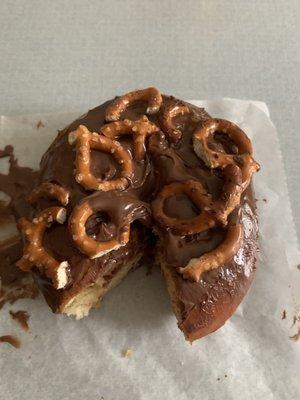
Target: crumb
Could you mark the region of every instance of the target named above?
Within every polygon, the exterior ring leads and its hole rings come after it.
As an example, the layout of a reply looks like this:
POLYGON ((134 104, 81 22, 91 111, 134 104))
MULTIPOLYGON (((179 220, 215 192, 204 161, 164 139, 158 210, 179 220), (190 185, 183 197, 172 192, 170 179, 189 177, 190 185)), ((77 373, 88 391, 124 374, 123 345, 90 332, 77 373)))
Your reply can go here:
POLYGON ((225 374, 224 377, 227 378, 228 376, 229 375, 225 374))
POLYGON ((45 126, 41 120, 40 119, 36 125, 37 130, 38 129, 44 127, 45 127, 45 126))
POLYGON ((300 264, 298 264, 297 267, 298 270, 300 270, 300 264))
POLYGON ((283 310, 282 313, 281 317, 282 321, 284 319, 286 319, 287 315, 286 310, 283 310))
POLYGON ((122 353, 122 357, 125 358, 131 358, 133 354, 133 350, 131 349, 125 349, 127 350, 123 350, 122 353))
POLYGON ((218 376, 217 381, 220 381, 220 378, 218 376))
POLYGON ((298 332, 289 338, 291 339, 295 341, 295 342, 299 340, 300 338, 300 328, 298 328, 298 332))
POLYGON ((266 203, 267 203, 267 199, 265 198, 261 199, 266 203))

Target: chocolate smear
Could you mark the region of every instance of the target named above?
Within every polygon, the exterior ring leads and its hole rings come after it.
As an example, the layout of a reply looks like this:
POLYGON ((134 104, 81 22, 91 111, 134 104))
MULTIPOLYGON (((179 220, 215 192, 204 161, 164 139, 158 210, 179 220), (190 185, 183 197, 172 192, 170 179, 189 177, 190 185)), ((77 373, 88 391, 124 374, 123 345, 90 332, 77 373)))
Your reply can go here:
POLYGON ((23 329, 23 330, 28 331, 29 329, 28 321, 29 321, 30 316, 27 311, 20 310, 15 312, 10 310, 9 312, 13 320, 17 321, 19 324, 23 329))
MULTIPOLYGON (((13 147, 9 145, 0 151, 0 158, 8 158, 9 166, 8 174, 0 173, 0 192, 4 193, 8 199, 7 201, 0 200, 0 229, 4 230, 8 225, 15 226, 15 220, 22 216, 30 216, 32 212, 31 208, 25 200, 37 182, 38 172, 26 167, 20 167, 14 155, 13 147)), ((30 274, 21 271, 15 264, 17 260, 21 258, 23 246, 21 238, 14 227, 14 235, 1 241, 0 244, 0 280, 1 284, 0 301, 0 310, 7 302, 12 304, 19 299, 24 298, 35 298, 38 294, 38 290, 30 274)))
POLYGON ((5 335, 0 337, 0 343, 7 343, 16 348, 20 348, 21 347, 21 343, 16 337, 9 335, 5 335))

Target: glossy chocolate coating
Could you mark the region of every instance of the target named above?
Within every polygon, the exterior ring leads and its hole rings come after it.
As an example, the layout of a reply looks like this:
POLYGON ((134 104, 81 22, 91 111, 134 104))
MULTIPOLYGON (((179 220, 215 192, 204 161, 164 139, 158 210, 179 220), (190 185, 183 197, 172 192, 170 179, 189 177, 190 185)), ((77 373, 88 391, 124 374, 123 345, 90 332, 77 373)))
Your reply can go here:
MULTIPOLYGON (((215 227, 208 231, 192 236, 177 236, 170 229, 159 227, 152 218, 152 230, 148 229, 151 216, 150 203, 163 186, 174 181, 199 180, 216 200, 221 195, 224 179, 222 171, 208 169, 193 151, 192 135, 196 127, 210 117, 205 110, 186 103, 191 112, 174 118, 175 127, 182 132, 182 139, 176 144, 172 144, 163 132, 155 133, 148 139, 145 159, 139 162, 134 162, 134 172, 128 188, 123 191, 112 191, 108 193, 88 191, 75 181, 74 174, 75 148, 68 143, 68 134, 83 124, 92 132, 98 132, 105 123, 105 111, 110 101, 102 105, 90 111, 61 131, 41 160, 39 182, 54 182, 69 190, 70 199, 67 209, 69 215, 80 200, 85 199, 97 210, 99 205, 110 202, 110 212, 116 214, 113 220, 98 212, 86 224, 87 233, 100 240, 107 240, 116 235, 120 226, 117 221, 125 220, 130 208, 132 215, 132 228, 130 240, 126 245, 99 258, 93 260, 82 254, 74 245, 66 224, 61 226, 53 225, 45 234, 45 247, 60 261, 67 260, 70 264, 72 280, 69 287, 59 292, 54 290, 49 281, 39 277, 45 296, 53 310, 61 311, 66 301, 83 288, 94 282, 101 276, 107 276, 114 268, 120 268, 138 252, 146 249, 149 237, 155 234, 157 244, 156 253, 168 281, 172 283, 172 301, 179 325, 189 340, 193 340, 218 328, 233 312, 245 294, 252 280, 255 264, 257 226, 251 189, 247 189, 240 204, 230 217, 232 223, 240 222, 244 228, 244 240, 238 253, 229 264, 204 273, 199 283, 187 281, 178 271, 178 267, 184 267, 191 258, 196 258, 216 247, 224 238, 225 232, 222 227, 215 227), (143 211, 141 216, 135 209, 143 211)), ((91 172, 97 177, 108 180, 118 176, 119 166, 110 154, 92 150, 91 172)), ((166 203, 165 212, 177 218, 191 218, 200 212, 186 196, 172 196, 166 203)), ((146 107, 145 103, 137 103, 122 114, 121 118, 135 120, 145 114, 146 107)), ((235 146, 222 135, 216 135, 214 145, 232 153, 236 152, 235 146)), ((131 136, 121 136, 118 141, 133 155, 131 136)), ((41 209, 57 203, 52 200, 42 199, 38 202, 37 209, 41 209)), ((161 129, 159 113, 147 117, 161 129)), ((178 101, 172 97, 163 96, 164 105, 178 101)))

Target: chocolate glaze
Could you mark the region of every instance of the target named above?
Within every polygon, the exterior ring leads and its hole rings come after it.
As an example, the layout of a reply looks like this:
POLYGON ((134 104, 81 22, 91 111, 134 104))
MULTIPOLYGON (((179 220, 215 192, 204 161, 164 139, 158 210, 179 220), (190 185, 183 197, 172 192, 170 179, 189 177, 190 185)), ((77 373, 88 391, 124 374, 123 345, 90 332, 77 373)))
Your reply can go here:
POLYGON ((149 205, 141 201, 136 197, 125 194, 106 192, 108 193, 97 193, 97 192, 87 198, 88 203, 95 213, 89 220, 86 225, 87 233, 99 241, 106 241, 116 236, 118 237, 122 228, 127 224, 131 224, 134 220, 139 220, 149 224, 150 216, 151 211, 149 205), (101 214, 97 214, 100 209, 101 214), (109 219, 107 222, 107 216, 109 219))
MULTIPOLYGON (((79 293, 80 291, 94 283, 101 277, 109 283, 110 280, 118 270, 132 260, 139 254, 145 250, 147 245, 147 238, 143 229, 138 229, 134 227, 131 232, 130 237, 130 241, 124 246, 119 249, 105 255, 99 258, 91 259, 85 257, 69 243, 66 239, 62 241, 63 245, 59 247, 56 252, 57 257, 66 251, 71 252, 69 247, 72 247, 72 255, 67 257, 71 265, 72 281, 72 285, 68 288, 64 290, 58 290, 54 289, 50 281, 39 274, 35 274, 35 278, 44 295, 46 300, 51 308, 55 312, 63 312, 64 307, 72 297, 79 293)), ((66 232, 56 232, 52 237, 52 242, 49 247, 55 246, 58 241, 66 232)))
MULTIPOLYGON (((179 326, 183 331, 188 340, 192 341, 213 332, 225 323, 235 310, 246 293, 252 281, 256 267, 257 236, 258 228, 253 203, 252 191, 250 187, 245 194, 238 214, 234 216, 244 227, 244 239, 238 252, 230 263, 218 268, 204 273, 199 283, 187 281, 172 267, 178 263, 175 257, 172 261, 170 255, 176 252, 173 247, 180 246, 180 242, 176 242, 166 250, 165 246, 161 251, 161 258, 164 265, 163 270, 169 284, 169 291, 176 300, 174 307, 179 326)), ((187 245, 183 246, 187 252, 182 253, 184 263, 191 257, 197 256, 203 248, 191 245, 189 254, 187 245), (192 254, 195 248, 195 255, 192 254)), ((221 232, 211 232, 212 236, 204 247, 213 246, 213 242, 222 242, 221 232)))
MULTIPOLYGON (((150 204, 160 189, 168 183, 190 179, 199 180, 212 195, 214 199, 219 199, 225 182, 222 170, 210 170, 195 154, 192 143, 192 135, 195 129, 210 117, 205 110, 186 103, 191 113, 176 116, 173 120, 177 129, 183 132, 182 139, 176 144, 171 144, 164 132, 154 134, 148 138, 146 158, 142 161, 134 163, 134 171, 129 187, 123 191, 112 191, 108 193, 87 191, 74 180, 75 147, 68 143, 68 134, 82 124, 92 131, 99 132, 100 128, 106 123, 104 117, 109 101, 87 113, 62 130, 42 158, 38 182, 54 182, 69 190, 70 200, 67 206, 68 216, 76 204, 86 199, 96 212, 86 223, 86 232, 99 240, 108 240, 117 235, 125 220, 132 223, 130 241, 124 246, 97 259, 90 259, 78 251, 69 235, 67 224, 51 226, 45 233, 44 246, 58 260, 67 260, 71 267, 72 282, 66 290, 56 291, 48 280, 37 273, 36 277, 53 311, 62 311, 65 303, 83 288, 94 282, 101 276, 107 276, 127 262, 139 252, 143 252, 149 243, 154 246, 153 236, 148 227, 151 216, 150 204)), ((241 203, 231 216, 231 223, 243 223, 245 235, 242 246, 235 258, 227 265, 205 273, 199 283, 186 281, 176 268, 185 266, 191 258, 198 257, 216 247, 224 238, 225 233, 223 227, 216 227, 200 234, 189 236, 177 236, 168 229, 163 229, 155 225, 153 220, 151 225, 157 239, 156 252, 167 278, 172 281, 172 286, 176 293, 172 295, 172 300, 179 324, 188 339, 192 340, 217 328, 220 324, 215 312, 220 306, 218 302, 225 300, 227 313, 229 317, 244 295, 251 281, 255 265, 255 259, 257 228, 252 192, 250 188, 242 197, 241 203)), ((118 176, 119 168, 113 157, 105 153, 92 150, 91 172, 97 177, 112 179, 118 176)), ((179 218, 191 218, 200 212, 187 197, 182 195, 171 198, 166 202, 165 212, 179 218)), ((216 146, 219 150, 237 154, 236 146, 222 134, 216 133, 215 140, 209 145, 216 146)), ((121 117, 136 120, 145 114, 145 103, 136 103, 125 111, 121 117)), ((132 139, 130 136, 121 136, 118 141, 133 155, 132 139)), ((58 203, 54 200, 40 199, 36 206, 36 211, 58 203)), ((147 117, 161 128, 159 114, 155 114, 147 117)), ((164 105, 177 100, 172 97, 163 96, 164 105)), ((31 215, 25 209, 24 215, 31 215)))

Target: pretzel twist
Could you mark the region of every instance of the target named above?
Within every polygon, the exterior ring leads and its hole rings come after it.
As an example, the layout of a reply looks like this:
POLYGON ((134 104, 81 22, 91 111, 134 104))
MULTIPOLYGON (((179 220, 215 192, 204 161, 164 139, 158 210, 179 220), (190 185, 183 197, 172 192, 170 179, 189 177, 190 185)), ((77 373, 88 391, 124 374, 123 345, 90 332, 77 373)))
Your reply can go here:
POLYGON ((154 217, 159 224, 172 229, 175 233, 183 235, 190 235, 199 233, 215 226, 215 221, 211 213, 212 203, 212 199, 200 182, 191 180, 180 182, 174 182, 168 185, 164 186, 152 204, 152 208, 154 217), (190 198, 200 211, 199 215, 191 219, 179 219, 166 215, 164 209, 166 200, 171 197, 180 194, 184 194, 190 198))
POLYGON ((100 190, 104 191, 117 190, 123 190, 127 188, 133 173, 133 162, 131 157, 127 150, 122 147, 119 142, 112 140, 106 136, 90 132, 85 126, 80 125, 77 129, 69 134, 69 142, 71 145, 76 144, 76 158, 75 162, 76 168, 75 180, 87 190, 100 190), (118 178, 106 181, 96 177, 90 172, 91 160, 90 150, 92 149, 103 151, 112 154, 121 166, 121 170, 120 177, 118 178))
POLYGON ((252 157, 253 152, 251 142, 245 133, 236 125, 229 121, 221 119, 209 119, 203 123, 203 125, 194 132, 193 139, 194 152, 205 162, 208 167, 213 168, 220 168, 224 170, 225 183, 224 188, 223 202, 220 200, 215 203, 215 211, 222 223, 226 225, 228 216, 240 202, 241 195, 250 183, 253 173, 259 170, 259 165, 252 157), (224 151, 212 149, 210 148, 208 139, 212 137, 217 132, 221 132, 230 138, 236 146, 237 154, 229 154, 224 151))
POLYGON ((146 152, 146 148, 145 143, 147 136, 151 135, 155 133, 159 132, 159 128, 154 124, 150 122, 146 116, 142 116, 138 121, 132 121, 127 119, 110 123, 101 127, 100 132, 107 137, 111 139, 115 139, 123 135, 133 134, 133 139, 134 159, 137 161, 141 161, 144 157, 146 152))
POLYGON ((69 219, 69 230, 72 238, 74 242, 81 252, 85 254, 91 259, 95 258, 100 257, 107 253, 117 249, 125 245, 129 241, 130 233, 130 224, 125 223, 120 231, 119 237, 106 241, 100 242, 87 235, 85 225, 89 217, 98 211, 104 211, 102 210, 95 210, 89 205, 88 200, 84 202, 79 204, 74 208, 72 213, 69 219))
POLYGON ((158 115, 159 121, 163 131, 166 133, 171 142, 176 143, 181 139, 182 133, 180 129, 178 129, 174 123, 174 118, 179 115, 183 115, 189 113, 190 113, 189 107, 184 103, 177 100, 172 100, 174 101, 170 101, 163 105, 158 115))
POLYGON ((157 113, 162 103, 162 97, 160 93, 155 87, 150 87, 145 89, 133 91, 126 94, 117 98, 106 108, 105 118, 107 122, 120 120, 121 113, 125 111, 129 106, 136 102, 140 101, 144 101, 148 103, 148 106, 146 110, 146 114, 153 114, 157 113))
POLYGON ((255 162, 252 156, 253 153, 251 141, 243 131, 238 126, 231 122, 223 119, 210 119, 205 121, 201 127, 194 132, 193 139, 194 150, 199 157, 211 168, 220 168, 224 169, 227 165, 236 164, 242 169, 243 185, 246 189, 250 181, 253 173, 259 170, 259 164, 255 162), (209 147, 208 138, 217 132, 220 132, 228 136, 235 144, 239 154, 228 154, 222 151, 213 150, 209 147))
POLYGON ((56 199, 63 205, 65 206, 68 204, 69 198, 69 191, 66 189, 58 185, 53 183, 45 182, 40 185, 31 192, 27 199, 30 204, 33 204, 37 202, 40 198, 47 197, 51 198, 56 199))
POLYGON ((198 258, 192 258, 187 265, 178 271, 183 274, 184 278, 194 281, 198 282, 204 272, 217 268, 230 262, 239 249, 243 238, 243 230, 241 224, 228 227, 224 241, 218 246, 210 252, 204 254, 198 258))
POLYGON ((39 213, 35 219, 31 222, 25 218, 21 218, 18 222, 18 226, 25 238, 25 243, 22 258, 16 263, 19 268, 25 271, 28 271, 35 266, 43 272, 44 272, 46 276, 52 280, 53 284, 56 289, 62 289, 67 285, 69 278, 69 265, 67 261, 59 262, 52 257, 45 249, 43 245, 43 238, 46 230, 55 221, 62 225, 66 219, 66 210, 62 207, 50 207, 39 213))

